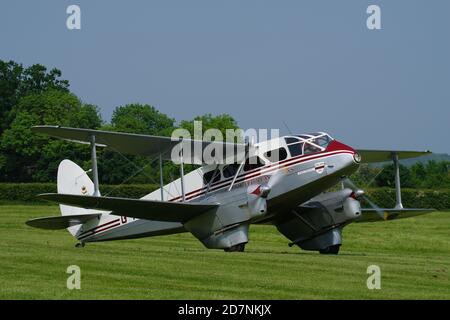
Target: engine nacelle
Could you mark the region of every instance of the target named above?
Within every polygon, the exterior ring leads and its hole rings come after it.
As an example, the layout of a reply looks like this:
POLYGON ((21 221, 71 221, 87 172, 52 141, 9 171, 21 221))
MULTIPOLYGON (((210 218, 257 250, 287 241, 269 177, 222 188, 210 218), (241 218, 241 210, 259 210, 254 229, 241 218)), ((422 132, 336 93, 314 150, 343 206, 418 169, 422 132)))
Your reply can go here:
POLYGON ((343 205, 343 212, 345 215, 346 220, 353 220, 359 218, 361 214, 361 206, 359 201, 351 197, 349 197, 344 200, 343 205))
POLYGON ((324 193, 314 198, 306 204, 296 209, 283 221, 277 224, 278 230, 295 244, 306 250, 311 250, 322 251, 331 248, 338 248, 342 242, 342 228, 351 222, 359 218, 361 214, 361 207, 360 203, 357 199, 362 193, 353 192, 351 189, 344 189, 339 191, 324 193))
POLYGON ((247 224, 242 224, 229 230, 226 230, 222 232, 215 233, 204 239, 201 239, 201 241, 207 248, 214 249, 225 249, 233 247, 240 244, 245 244, 249 241, 248 237, 248 233, 249 225, 247 224))

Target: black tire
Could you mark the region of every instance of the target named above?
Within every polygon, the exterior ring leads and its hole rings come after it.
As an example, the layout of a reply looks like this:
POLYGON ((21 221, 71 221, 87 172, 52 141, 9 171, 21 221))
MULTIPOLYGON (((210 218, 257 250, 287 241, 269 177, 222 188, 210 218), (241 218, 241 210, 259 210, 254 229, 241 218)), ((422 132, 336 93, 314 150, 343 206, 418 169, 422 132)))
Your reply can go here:
POLYGON ((229 248, 225 248, 224 251, 227 252, 244 252, 245 248, 245 243, 240 243, 242 244, 238 244, 229 248))
POLYGON ((324 249, 319 250, 320 254, 334 254, 334 255, 338 254, 339 250, 341 245, 332 245, 334 246, 330 246, 324 249))

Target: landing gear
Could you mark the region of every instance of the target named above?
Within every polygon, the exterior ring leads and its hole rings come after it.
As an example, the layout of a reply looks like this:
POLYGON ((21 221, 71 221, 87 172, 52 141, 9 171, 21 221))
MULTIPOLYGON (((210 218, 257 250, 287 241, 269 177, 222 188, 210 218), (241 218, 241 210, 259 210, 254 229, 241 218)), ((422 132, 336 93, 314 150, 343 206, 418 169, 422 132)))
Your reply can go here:
POLYGON ((78 242, 80 243, 76 243, 75 247, 78 248, 84 248, 85 247, 85 243, 83 242, 78 242))
POLYGON ((242 244, 238 244, 229 248, 225 248, 224 251, 227 252, 244 252, 245 248, 245 243, 240 243, 242 244))
POLYGON ((334 255, 338 254, 340 248, 340 244, 336 245, 333 245, 328 247, 324 249, 319 250, 320 254, 334 254, 334 255))

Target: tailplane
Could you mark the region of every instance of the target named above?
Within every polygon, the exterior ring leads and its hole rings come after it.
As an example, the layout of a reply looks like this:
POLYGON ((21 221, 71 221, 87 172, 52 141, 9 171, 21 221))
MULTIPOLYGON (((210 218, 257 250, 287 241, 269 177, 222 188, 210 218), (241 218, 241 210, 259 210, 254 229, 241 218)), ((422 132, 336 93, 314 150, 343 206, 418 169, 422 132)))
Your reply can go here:
MULTIPOLYGON (((60 207, 61 216, 53 217, 38 218, 27 221, 28 226, 45 229, 66 229, 74 236, 75 236, 83 224, 94 218, 98 218, 103 213, 98 210, 87 209, 61 204, 60 207)), ((66 159, 61 162, 58 169, 57 180, 57 189, 58 193, 76 195, 92 195, 94 192, 94 184, 85 171, 72 161, 66 159)))

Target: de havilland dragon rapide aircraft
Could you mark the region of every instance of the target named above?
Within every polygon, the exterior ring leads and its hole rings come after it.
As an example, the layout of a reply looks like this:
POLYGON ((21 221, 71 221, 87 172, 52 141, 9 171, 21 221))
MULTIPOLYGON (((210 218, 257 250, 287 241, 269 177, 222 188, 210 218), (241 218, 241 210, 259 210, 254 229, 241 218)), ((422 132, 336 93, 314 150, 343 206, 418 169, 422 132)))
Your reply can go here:
MULTIPOLYGON (((43 199, 59 203, 62 216, 38 218, 27 221, 30 226, 46 229, 67 229, 77 240, 77 246, 81 247, 90 242, 138 238, 189 232, 207 248, 229 251, 244 251, 245 244, 249 242, 249 225, 254 224, 265 224, 272 225, 289 240, 289 246, 296 245, 302 249, 316 251, 325 254, 337 254, 342 243, 342 229, 352 222, 372 222, 405 218, 432 212, 433 209, 407 209, 402 206, 399 167, 399 160, 421 156, 431 152, 355 149, 334 139, 325 132, 284 136, 257 143, 233 143, 164 137, 55 126, 35 126, 33 132, 79 143, 90 144, 92 168, 86 171, 70 160, 64 160, 60 163, 57 176, 57 193, 38 195, 43 199), (160 188, 139 199, 100 196, 97 164, 96 147, 104 147, 124 154, 160 157, 160 188), (392 161, 395 166, 396 206, 392 208, 379 208, 366 197, 347 177, 356 171, 361 163, 381 162, 392 161), (195 152, 190 154, 184 151, 192 147, 204 151, 209 148, 235 151, 231 160, 205 163, 195 152), (172 154, 177 154, 180 167, 180 178, 165 185, 162 176, 162 165, 165 160, 175 161, 172 154), (198 168, 184 175, 183 164, 201 164, 198 168), (364 198, 371 208, 362 208, 360 202, 364 198), (92 172, 93 182, 87 175, 92 172), (330 190, 337 185, 342 187, 330 190)), ((216 152, 223 158, 226 153, 216 152)))

